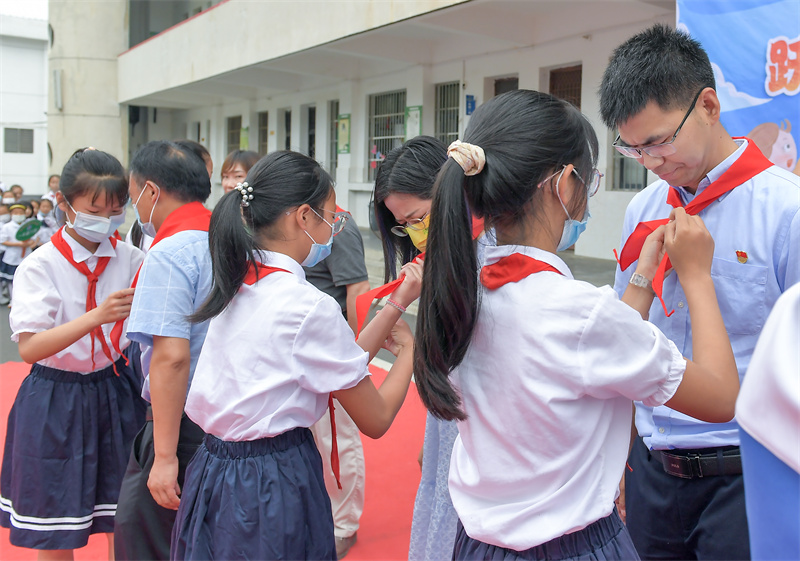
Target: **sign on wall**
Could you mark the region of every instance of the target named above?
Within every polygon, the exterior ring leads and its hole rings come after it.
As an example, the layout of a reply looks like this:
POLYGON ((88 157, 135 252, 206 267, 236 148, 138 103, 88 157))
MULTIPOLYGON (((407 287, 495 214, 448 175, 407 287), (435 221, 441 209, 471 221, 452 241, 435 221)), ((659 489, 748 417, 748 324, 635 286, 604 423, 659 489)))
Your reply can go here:
POLYGON ((338 154, 350 154, 350 114, 340 114, 338 117, 338 122, 337 126, 338 130, 337 141, 337 150, 338 154))
POLYGON ((405 140, 411 139, 422 134, 421 128, 422 124, 421 120, 422 118, 422 106, 407 106, 405 112, 405 140))
POLYGON ((796 0, 677 0, 678 27, 700 41, 710 58, 715 74, 717 92, 721 106, 721 121, 731 136, 748 136, 773 163, 800 175, 798 160, 798 147, 800 143, 800 32, 800 2, 796 0))

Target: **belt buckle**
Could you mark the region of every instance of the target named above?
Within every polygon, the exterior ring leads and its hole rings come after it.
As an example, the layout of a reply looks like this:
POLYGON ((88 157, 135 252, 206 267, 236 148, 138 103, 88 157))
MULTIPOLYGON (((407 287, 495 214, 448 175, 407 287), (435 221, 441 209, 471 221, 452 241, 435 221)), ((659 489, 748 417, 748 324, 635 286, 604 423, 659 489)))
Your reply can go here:
POLYGON ((691 479, 695 477, 695 471, 692 465, 692 460, 696 460, 696 470, 700 477, 702 477, 702 471, 700 468, 700 461, 699 456, 680 456, 661 451, 662 461, 662 465, 666 473, 674 476, 686 479, 691 479))

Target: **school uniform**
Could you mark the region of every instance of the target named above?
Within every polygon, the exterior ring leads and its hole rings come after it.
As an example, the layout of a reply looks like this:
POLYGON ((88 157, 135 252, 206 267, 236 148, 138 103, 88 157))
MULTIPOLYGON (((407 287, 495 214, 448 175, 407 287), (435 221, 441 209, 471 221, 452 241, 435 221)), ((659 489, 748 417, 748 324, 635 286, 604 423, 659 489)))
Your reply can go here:
MULTIPOLYGON (((726 423, 705 423, 664 406, 654 407, 636 403, 636 426, 639 436, 630 456, 631 471, 626 472, 626 495, 627 525, 642 558, 690 558, 749 559, 749 547, 741 464, 739 425, 735 419, 726 423)), ((743 379, 765 320, 779 296, 800 277, 800 178, 766 161, 765 169, 742 181, 698 213, 715 241, 711 272, 723 321, 729 336, 739 375, 743 379)), ((666 309, 673 312, 668 318, 661 303, 654 301, 648 317, 690 360, 693 355, 691 315, 678 275, 672 273, 663 282, 663 298, 666 309)), ((635 196, 626 210, 622 239, 624 243, 639 222, 667 218, 674 207, 666 202, 672 188, 660 179, 635 196)), ((674 187, 682 203, 689 204, 718 182, 732 166, 761 155, 745 155, 749 142, 745 139, 734 139, 739 148, 706 175, 694 195, 682 187, 674 187)), ((632 265, 624 271, 617 267, 615 290, 622 295, 636 266, 632 265)))
POLYGON ((453 447, 449 480, 451 498, 460 520, 453 554, 455 559, 496 558, 519 559, 629 559, 638 557, 614 507, 630 441, 631 401, 636 398, 655 406, 671 399, 682 379, 687 363, 673 343, 615 295, 609 287, 598 288, 574 279, 564 262, 552 253, 525 246, 488 247, 481 277, 508 262, 539 263, 544 269, 491 289, 482 286, 481 303, 472 340, 462 363, 450 375, 462 399, 466 420, 458 423, 459 434, 453 447))
MULTIPOLYGON (((22 261, 24 256, 28 256, 31 252, 30 248, 25 248, 17 246, 3 246, 5 250, 2 254, 0 261, 0 280, 12 282, 17 268, 22 261)), ((16 241, 16 234, 21 225, 12 220, 0 227, 0 243, 12 241, 16 241)))
MULTIPOLYGON (((22 383, 9 416, 0 483, 0 525, 10 528, 10 541, 15 546, 38 549, 73 549, 85 546, 90 534, 112 532, 119 490, 132 440, 138 429, 135 413, 136 395, 125 377, 129 369, 124 358, 108 343, 111 323, 83 337, 65 349, 36 363, 22 383)), ((24 260, 17 270, 10 321, 13 341, 18 342, 21 333, 40 333, 76 319, 86 313, 90 281, 50 241, 24 260)), ((109 258, 95 285, 95 301, 101 304, 111 293, 128 287, 143 258, 141 251, 125 244, 104 240, 93 255, 68 234, 62 231, 64 241, 74 261, 96 272, 103 258, 109 258)), ((123 337, 119 348, 127 350, 130 341, 123 337)))
POLYGON ((325 489, 321 460, 309 428, 326 413, 329 393, 356 386, 368 373, 369 354, 357 345, 336 301, 306 282, 302 266, 286 255, 263 251, 260 256, 266 266, 284 270, 264 274, 257 280, 252 272, 228 307, 211 322, 186 404, 186 414, 209 434, 188 467, 172 539, 171 559, 336 559, 330 501, 325 489))

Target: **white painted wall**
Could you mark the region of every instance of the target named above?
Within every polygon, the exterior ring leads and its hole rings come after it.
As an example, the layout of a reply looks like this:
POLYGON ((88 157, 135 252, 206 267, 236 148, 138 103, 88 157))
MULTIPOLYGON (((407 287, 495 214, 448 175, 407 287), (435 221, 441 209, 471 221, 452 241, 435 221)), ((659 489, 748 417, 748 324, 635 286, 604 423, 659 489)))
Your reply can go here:
POLYGON ((47 189, 48 152, 47 147, 47 71, 48 67, 47 54, 48 44, 47 21, 0 15, 0 179, 8 188, 13 184, 21 184, 27 194, 44 194, 47 189), (4 143, 4 128, 33 129, 33 154, 6 153, 4 143))

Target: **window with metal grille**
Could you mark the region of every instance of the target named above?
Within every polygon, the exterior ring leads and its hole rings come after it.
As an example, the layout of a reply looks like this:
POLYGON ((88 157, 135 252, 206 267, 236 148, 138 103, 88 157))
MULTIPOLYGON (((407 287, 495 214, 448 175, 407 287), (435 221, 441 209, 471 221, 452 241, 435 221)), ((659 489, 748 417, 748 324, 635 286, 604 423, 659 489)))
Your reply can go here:
POLYGON ((329 103, 329 135, 328 158, 328 171, 335 180, 336 175, 336 171, 338 164, 338 126, 339 100, 331 100, 329 103))
POLYGON ((240 146, 242 122, 242 116, 236 116, 227 118, 227 154, 228 154, 235 150, 239 150, 240 146))
POLYGON ((458 138, 459 98, 460 82, 455 82, 445 83, 436 85, 435 107, 435 136, 447 146, 458 138))
POLYGON ((554 96, 568 101, 580 109, 581 105, 581 93, 582 65, 550 70, 550 94, 554 96))
POLYGON ((495 96, 511 91, 519 89, 519 80, 517 76, 509 77, 496 79, 494 83, 494 94, 495 96))
POLYGON ((292 122, 290 109, 283 110, 284 118, 284 150, 291 150, 291 122, 292 122))
POLYGON ((269 124, 269 116, 268 112, 260 112, 258 115, 258 151, 261 156, 266 155, 268 150, 269 124))
POLYGON ((368 152, 368 181, 373 181, 379 164, 390 150, 401 145, 404 141, 405 129, 406 90, 369 95, 369 112, 368 129, 369 133, 368 152))
POLYGON ((307 132, 308 148, 308 154, 311 159, 316 159, 315 151, 316 149, 316 107, 311 105, 308 109, 308 128, 307 132))
MULTIPOLYGON (((647 169, 635 159, 626 157, 621 154, 611 146, 612 165, 612 169, 610 181, 607 179, 607 184, 611 185, 611 190, 633 192, 640 191, 646 187, 647 183, 647 169)), ((615 130, 609 134, 609 147, 617 135, 617 131, 615 130)))
POLYGON ((4 152, 9 153, 24 153, 33 154, 33 129, 4 128, 4 152))

